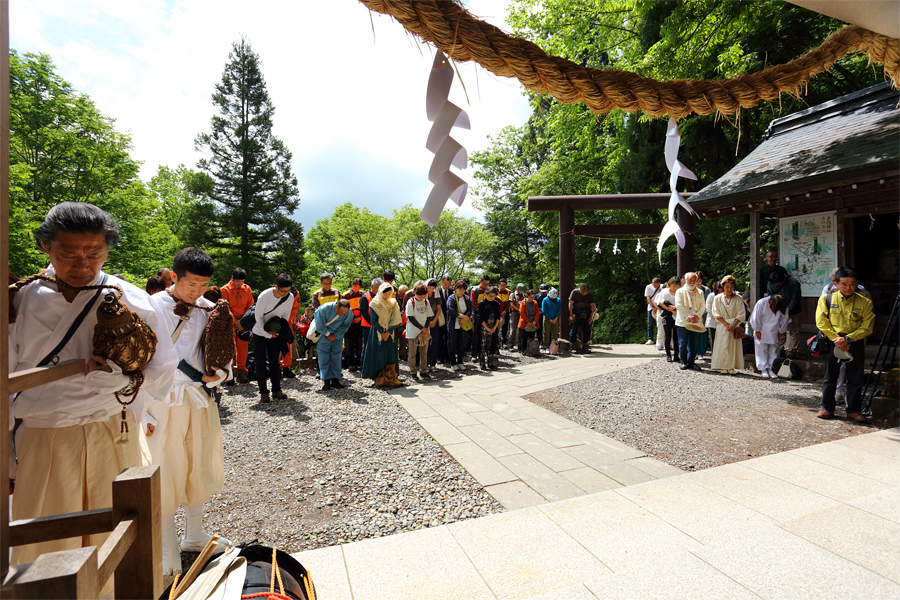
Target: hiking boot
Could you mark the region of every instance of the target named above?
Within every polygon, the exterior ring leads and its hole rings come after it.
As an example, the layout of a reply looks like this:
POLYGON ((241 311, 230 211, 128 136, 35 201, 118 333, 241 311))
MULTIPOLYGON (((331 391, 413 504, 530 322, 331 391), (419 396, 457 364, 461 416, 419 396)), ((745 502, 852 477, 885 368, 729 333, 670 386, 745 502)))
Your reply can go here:
POLYGON ((860 413, 847 413, 846 415, 848 420, 861 424, 868 423, 868 419, 860 413))
POLYGON ((261 393, 260 396, 260 401, 264 403, 266 403, 270 402, 270 394, 268 393, 261 393))
POLYGON ((480 366, 481 370, 484 371, 488 371, 488 369, 487 364, 483 361, 481 361, 480 366))
POLYGON ((237 384, 245 384, 251 382, 248 376, 247 371, 243 370, 237 370, 237 384))
POLYGON ((226 380, 225 385, 230 386, 235 386, 237 383, 235 379, 231 379, 227 381, 226 380))
POLYGON ((323 385, 322 390, 323 391, 327 391, 331 390, 331 382, 330 380, 326 380, 323 385))
POLYGON ((280 400, 287 399, 288 397, 284 392, 279 390, 280 391, 275 391, 272 393, 272 397, 280 400))
POLYGON ((816 417, 818 418, 828 420, 828 419, 832 419, 834 416, 834 412, 823 409, 817 412, 816 417))
POLYGON ((291 379, 295 378, 296 377, 295 373, 289 368, 285 367, 283 368, 282 369, 282 374, 284 378, 291 379))
POLYGON ((347 387, 340 383, 339 379, 335 378, 331 380, 331 386, 332 388, 341 389, 347 387))

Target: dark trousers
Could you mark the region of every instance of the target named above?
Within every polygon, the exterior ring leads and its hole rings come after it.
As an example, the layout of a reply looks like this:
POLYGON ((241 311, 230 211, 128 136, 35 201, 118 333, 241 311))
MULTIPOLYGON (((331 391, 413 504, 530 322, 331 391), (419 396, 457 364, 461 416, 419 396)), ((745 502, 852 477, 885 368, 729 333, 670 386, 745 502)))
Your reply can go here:
POLYGON ((428 346, 427 357, 428 366, 433 367, 437 364, 439 351, 442 327, 436 325, 430 328, 431 339, 428 346))
MULTIPOLYGON (((481 353, 481 345, 480 334, 476 337, 473 337, 471 341, 471 353, 473 360, 479 357, 481 353)), ((473 316, 473 332, 481 332, 482 329, 480 320, 477 315, 477 310, 473 316)))
POLYGON ((437 360, 443 364, 446 364, 450 362, 450 336, 448 333, 446 326, 437 326, 438 334, 435 338, 437 349, 437 360))
POLYGON ((537 335, 537 339, 541 340, 543 345, 543 336, 544 320, 544 316, 542 312, 538 319, 538 329, 536 333, 537 335))
POLYGON ((578 334, 581 333, 583 342, 585 347, 589 346, 591 339, 591 330, 590 311, 586 309, 574 309, 574 315, 575 319, 570 324, 569 341, 574 349, 577 343, 578 334))
POLYGON ((466 345, 468 340, 468 332, 460 328, 451 330, 450 337, 450 358, 451 364, 459 365, 463 364, 466 345))
MULTIPOLYGON (((865 361, 865 340, 851 342, 849 350, 854 359, 846 364, 845 395, 847 413, 861 413, 861 395, 865 361)), ((827 357, 822 392, 821 408, 833 412, 835 408, 835 392, 841 365, 834 355, 834 347, 832 343, 832 347, 827 357)))
POLYGON ((348 367, 353 366, 362 366, 362 344, 363 346, 362 328, 360 324, 351 324, 344 338, 344 343, 343 356, 345 363, 348 367))
POLYGON ((260 394, 268 394, 267 383, 267 379, 271 379, 273 393, 281 391, 281 371, 279 351, 278 345, 275 339, 267 338, 254 334, 253 337, 254 347, 255 367, 260 394))
POLYGON ((674 319, 664 319, 663 321, 664 327, 664 345, 667 357, 671 357, 674 349, 675 357, 680 360, 680 356, 677 336, 676 335, 676 327, 674 323, 674 319))
POLYGON ((710 334, 710 353, 712 353, 714 347, 716 332, 716 328, 708 328, 708 330, 710 334))
POLYGON ((536 338, 537 331, 528 332, 525 328, 518 328, 518 340, 520 352, 524 353, 526 347, 529 340, 536 338))
POLYGON ((360 363, 359 361, 360 367, 363 363, 367 343, 371 327, 360 326, 361 334, 361 342, 360 363))
POLYGON ((655 340, 656 336, 654 334, 654 327, 656 319, 653 315, 653 310, 648 310, 650 311, 646 311, 647 315, 647 325, 648 339, 655 340))
POLYGON ((701 337, 704 333, 692 332, 683 327, 676 326, 678 337, 678 347, 680 360, 682 364, 694 364, 699 350, 701 346, 701 337))

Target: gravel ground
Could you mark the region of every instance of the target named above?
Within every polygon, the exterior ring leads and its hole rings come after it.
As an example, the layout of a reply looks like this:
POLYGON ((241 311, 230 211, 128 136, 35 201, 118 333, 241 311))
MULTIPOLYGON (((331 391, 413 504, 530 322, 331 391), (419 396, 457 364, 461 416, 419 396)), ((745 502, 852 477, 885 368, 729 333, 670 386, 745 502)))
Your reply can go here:
MULTIPOLYGON (((730 377, 705 368, 700 372, 679 370, 677 363, 668 363, 663 359, 528 395, 526 399, 543 406, 566 418, 604 434, 669 464, 690 471, 702 469, 870 432, 876 429, 894 427, 897 423, 853 424, 843 418, 827 421, 814 418, 820 403, 820 382, 765 379, 746 370, 730 377)), ((700 362, 701 367, 707 367, 709 362, 700 362)), ((839 407, 837 417, 844 416, 839 407)))
MULTIPOLYGON (((207 502, 204 521, 207 532, 222 534, 233 542, 257 540, 290 553, 449 523, 503 511, 503 507, 445 452, 387 392, 371 387, 371 382, 346 369, 342 381, 348 388, 323 392, 314 372, 306 371, 282 383, 289 398, 260 404, 256 383, 224 388, 220 411, 224 439, 226 484, 224 491, 207 502)), ((557 358, 553 357, 530 358, 503 351, 499 368, 557 358)), ((465 376, 440 367, 434 371, 434 380, 460 379, 465 376)), ((403 361, 399 370, 412 390, 429 384, 412 380, 403 361)), ((184 568, 188 567, 197 554, 183 553, 184 568)), ((181 512, 176 523, 182 532, 181 512)), ((476 368, 470 357, 467 366, 476 368)))

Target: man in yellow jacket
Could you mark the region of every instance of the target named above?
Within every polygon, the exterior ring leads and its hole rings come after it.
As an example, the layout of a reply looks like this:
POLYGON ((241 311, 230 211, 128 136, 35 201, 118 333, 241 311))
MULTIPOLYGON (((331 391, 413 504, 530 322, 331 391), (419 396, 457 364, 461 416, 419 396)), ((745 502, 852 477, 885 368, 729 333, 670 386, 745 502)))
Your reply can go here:
POLYGON ((874 314, 872 301, 856 292, 858 282, 856 273, 848 267, 839 267, 835 275, 837 290, 830 294, 823 295, 819 298, 816 314, 816 327, 834 343, 827 357, 822 393, 821 409, 817 414, 817 418, 828 419, 834 418, 835 402, 835 393, 840 367, 839 361, 847 362, 846 370, 845 393, 848 420, 863 424, 868 421, 861 413, 861 391, 865 357, 865 338, 873 332, 874 314))

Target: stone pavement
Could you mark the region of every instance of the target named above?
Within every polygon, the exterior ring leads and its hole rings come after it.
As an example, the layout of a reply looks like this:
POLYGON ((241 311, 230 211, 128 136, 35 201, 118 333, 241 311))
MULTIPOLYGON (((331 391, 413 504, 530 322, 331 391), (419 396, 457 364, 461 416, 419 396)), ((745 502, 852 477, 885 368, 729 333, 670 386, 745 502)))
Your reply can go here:
POLYGON ((485 485, 505 506, 525 508, 422 530, 299 553, 295 556, 310 570, 321 600, 477 599, 534 600, 785 598, 897 599, 900 590, 900 429, 881 431, 697 472, 655 471, 640 454, 521 400, 521 395, 635 364, 655 355, 638 346, 616 347, 592 355, 557 361, 540 369, 519 366, 521 380, 502 372, 423 386, 418 394, 398 393, 398 399, 462 465, 481 465, 476 478, 503 478, 485 485), (639 483, 622 474, 633 470, 641 473, 639 483), (610 486, 593 494, 590 483, 610 486))

